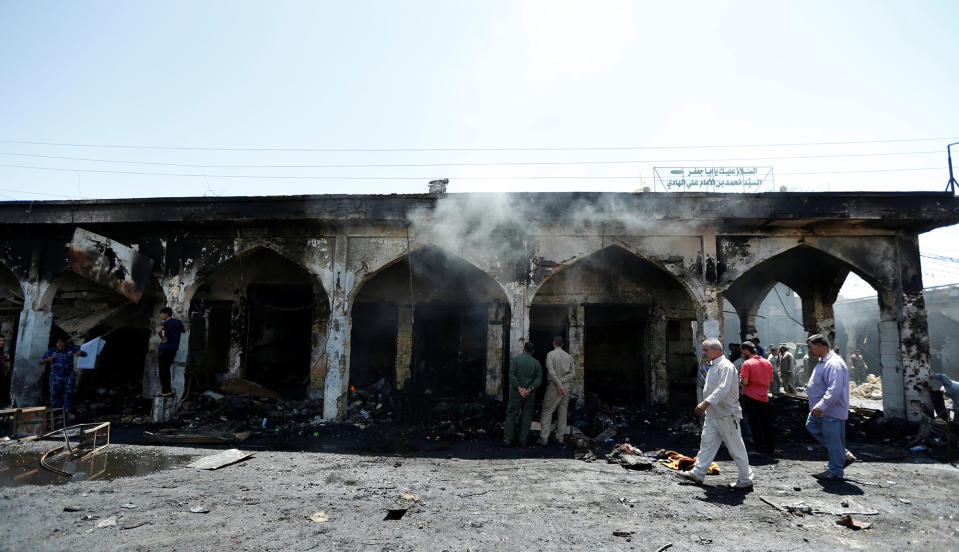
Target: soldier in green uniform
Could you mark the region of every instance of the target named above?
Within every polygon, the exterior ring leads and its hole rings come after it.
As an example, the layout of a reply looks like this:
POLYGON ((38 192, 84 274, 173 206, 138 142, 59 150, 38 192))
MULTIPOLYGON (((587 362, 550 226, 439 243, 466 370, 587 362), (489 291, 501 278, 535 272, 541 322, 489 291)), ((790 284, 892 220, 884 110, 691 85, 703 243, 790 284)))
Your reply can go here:
POLYGON ((524 352, 511 360, 509 371, 509 396, 504 431, 504 437, 503 446, 513 446, 513 439, 518 417, 520 422, 519 439, 519 445, 525 444, 529 433, 534 411, 535 390, 539 387, 542 377, 542 365, 532 355, 536 347, 530 342, 524 344, 524 352))

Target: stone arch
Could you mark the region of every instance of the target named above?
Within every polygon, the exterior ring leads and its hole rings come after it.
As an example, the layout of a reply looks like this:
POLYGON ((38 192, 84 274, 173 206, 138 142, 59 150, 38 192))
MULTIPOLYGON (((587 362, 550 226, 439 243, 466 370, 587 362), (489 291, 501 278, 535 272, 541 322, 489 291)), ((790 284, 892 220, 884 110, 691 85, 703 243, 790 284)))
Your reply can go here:
POLYGON ((349 387, 361 393, 373 386, 404 390, 413 403, 430 395, 437 400, 459 395, 495 394, 499 392, 500 375, 503 363, 504 321, 508 320, 508 303, 504 288, 497 280, 471 262, 432 244, 420 244, 409 253, 397 257, 364 276, 349 293, 347 310, 352 322, 349 369, 349 387))
POLYGON ((531 297, 551 278, 562 271, 599 252, 611 248, 619 248, 655 266, 665 273, 673 277, 678 284, 682 286, 697 307, 702 306, 703 290, 701 283, 695 278, 686 277, 690 272, 690 268, 702 272, 701 262, 697 259, 692 263, 699 266, 690 267, 679 260, 665 259, 644 248, 619 239, 609 239, 598 245, 593 245, 571 257, 548 267, 534 267, 534 282, 530 289, 531 297))
MULTIPOLYGON (((799 244, 754 265, 725 288, 724 295, 734 306, 743 321, 742 337, 758 336, 763 343, 780 339, 774 335, 763 335, 757 331, 756 317, 760 304, 774 283, 779 282, 795 291, 802 299, 802 326, 805 334, 820 333, 827 336, 846 359, 851 351, 844 350, 848 343, 858 339, 847 337, 850 332, 867 336, 872 348, 867 354, 873 361, 877 373, 880 365, 895 372, 899 362, 898 353, 888 353, 899 349, 896 308, 895 275, 871 274, 859 266, 812 245, 799 244), (865 310, 869 314, 863 315, 835 310, 838 293, 850 274, 855 274, 877 291, 877 296, 865 310), (849 323, 854 316, 861 319, 854 330, 850 330, 849 323), (844 335, 842 344, 837 339, 837 330, 844 335), (841 320, 836 315, 841 313, 845 319, 841 320), (887 350, 887 354, 883 355, 881 349, 887 350)), ((804 383, 808 378, 811 367, 804 367, 797 356, 797 367, 800 371, 799 382, 804 383)), ((851 380, 863 380, 866 376, 855 370, 850 370, 851 380)), ((894 385, 889 385, 890 396, 895 396, 894 385)))
POLYGON ((232 255, 214 264, 199 269, 193 277, 191 282, 183 289, 181 299, 184 309, 188 310, 190 302, 197 290, 210 275, 235 262, 241 261, 245 258, 260 251, 268 251, 275 254, 296 266, 312 276, 315 281, 314 286, 317 292, 322 292, 322 296, 331 297, 320 276, 297 259, 284 248, 271 242, 257 242, 255 243, 246 243, 232 255))
POLYGON ((324 357, 330 314, 330 298, 318 275, 290 256, 283 249, 270 244, 257 243, 242 249, 237 255, 201 270, 183 292, 182 305, 188 310, 190 322, 189 359, 191 376, 202 386, 214 386, 224 379, 250 379, 292 398, 305 398, 309 387, 322 386, 314 381, 314 373, 324 357))
POLYGON ((700 301, 685 280, 666 268, 662 262, 655 262, 620 243, 613 243, 591 253, 563 263, 542 280, 530 302, 530 337, 537 345, 537 349, 549 349, 550 334, 566 335, 570 353, 576 362, 578 394, 595 392, 607 400, 628 401, 645 405, 664 402, 669 394, 671 384, 678 387, 693 377, 696 369, 694 324, 700 319, 700 301))
POLYGON ((347 314, 351 313, 356 298, 360 293, 365 285, 382 273, 397 264, 406 262, 409 256, 425 250, 436 250, 452 258, 458 259, 489 277, 498 287, 505 298, 509 295, 502 283, 480 267, 473 261, 461 255, 456 254, 437 244, 420 242, 412 245, 410 249, 384 262, 375 268, 363 274, 360 279, 350 289, 347 301, 347 314))
POLYGON ((899 262, 893 236, 870 236, 866 237, 846 236, 840 238, 800 236, 756 237, 724 236, 720 238, 719 285, 725 289, 760 265, 795 250, 809 250, 819 252, 826 258, 839 263, 862 278, 875 289, 895 289, 898 283, 895 278, 890 278, 882 266, 899 262))

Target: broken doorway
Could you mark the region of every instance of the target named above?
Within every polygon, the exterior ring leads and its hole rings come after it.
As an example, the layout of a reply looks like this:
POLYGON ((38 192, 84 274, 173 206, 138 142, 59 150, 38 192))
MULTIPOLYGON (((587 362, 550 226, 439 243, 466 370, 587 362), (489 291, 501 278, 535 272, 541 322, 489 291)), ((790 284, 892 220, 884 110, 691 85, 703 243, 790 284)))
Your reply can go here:
MULTIPOLYGON (((616 244, 598 251, 553 273, 539 287, 530 308, 530 336, 544 356, 551 348, 551 334, 565 336, 568 350, 578 364, 574 391, 577 387, 587 394, 597 394, 601 400, 644 406, 653 400, 665 401, 670 378, 666 321, 671 320, 694 320, 696 316, 690 294, 673 276, 652 262, 636 255, 616 244)), ((692 333, 679 332, 678 339, 689 339, 684 350, 693 351, 692 333)), ((683 349, 680 341, 675 348, 683 349)))
POLYGON ((645 403, 648 387, 648 354, 647 350, 649 314, 648 307, 636 305, 586 305, 584 331, 585 388, 601 395, 603 400, 617 404, 645 403))
POLYGON ((443 400, 474 399, 490 391, 489 379, 498 380, 503 364, 504 334, 501 319, 503 310, 490 307, 506 304, 505 297, 499 285, 489 276, 467 262, 432 246, 415 251, 381 270, 362 284, 353 301, 350 370, 350 388, 359 392, 382 379, 393 390, 401 390, 410 398, 411 404, 422 401, 426 405, 443 400))
POLYGON ((201 383, 216 385, 227 379, 248 379, 275 391, 285 398, 300 399, 307 395, 315 331, 325 330, 329 316, 328 299, 313 276, 298 264, 269 249, 258 248, 229 261, 203 276, 191 301, 190 364, 191 376, 201 383))

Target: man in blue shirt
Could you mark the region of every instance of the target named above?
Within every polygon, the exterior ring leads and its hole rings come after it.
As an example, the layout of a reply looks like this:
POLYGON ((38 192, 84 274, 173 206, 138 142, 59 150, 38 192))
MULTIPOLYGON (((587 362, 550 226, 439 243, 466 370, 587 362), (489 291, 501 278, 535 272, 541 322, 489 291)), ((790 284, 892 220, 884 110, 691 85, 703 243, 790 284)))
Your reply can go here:
POLYGON ((171 308, 163 307, 160 312, 161 324, 156 331, 161 340, 158 350, 159 377, 161 386, 160 396, 167 397, 175 395, 172 390, 170 369, 174 361, 180 342, 181 334, 186 332, 183 323, 172 316, 173 312, 171 308))
POLYGON ((50 408, 64 408, 66 413, 71 413, 73 409, 74 356, 84 357, 88 355, 75 345, 65 343, 65 339, 57 339, 56 346, 48 349, 39 362, 41 364, 50 364, 49 380, 50 396, 50 408))
POLYGON ((849 408, 849 382, 848 369, 842 358, 832 350, 827 338, 819 334, 814 334, 806 340, 811 353, 820 359, 806 389, 810 411, 805 427, 815 439, 825 446, 828 452, 829 461, 827 470, 813 475, 818 479, 831 480, 842 480, 844 473, 844 469, 847 457, 851 456, 846 449, 845 429, 849 408))

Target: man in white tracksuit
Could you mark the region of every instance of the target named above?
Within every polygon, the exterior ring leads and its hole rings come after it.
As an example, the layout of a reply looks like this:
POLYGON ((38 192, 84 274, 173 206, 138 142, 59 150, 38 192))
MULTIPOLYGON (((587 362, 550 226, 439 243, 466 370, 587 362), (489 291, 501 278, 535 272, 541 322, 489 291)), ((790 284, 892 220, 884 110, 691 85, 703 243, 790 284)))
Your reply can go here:
POLYGON ((732 487, 738 489, 753 489, 753 473, 749 465, 747 453, 740 431, 740 421, 742 417, 742 410, 739 401, 739 375, 733 365, 723 354, 722 343, 716 339, 708 339, 702 343, 702 358, 711 364, 707 374, 704 390, 704 399, 695 409, 696 415, 706 414, 701 439, 701 445, 696 462, 691 472, 683 472, 679 474, 682 478, 702 485, 709 466, 719 449, 720 444, 724 444, 737 465, 738 471, 738 480, 732 487))
POLYGON ((562 349, 564 342, 563 336, 556 336, 553 340, 553 350, 546 355, 546 368, 548 385, 545 392, 540 419, 542 426, 539 443, 544 446, 548 444, 548 439, 552 423, 553 412, 557 411, 557 425, 555 437, 558 442, 564 442, 567 426, 567 410, 569 398, 570 385, 575 375, 575 370, 572 357, 562 349))

